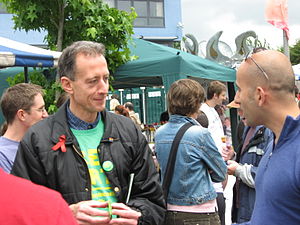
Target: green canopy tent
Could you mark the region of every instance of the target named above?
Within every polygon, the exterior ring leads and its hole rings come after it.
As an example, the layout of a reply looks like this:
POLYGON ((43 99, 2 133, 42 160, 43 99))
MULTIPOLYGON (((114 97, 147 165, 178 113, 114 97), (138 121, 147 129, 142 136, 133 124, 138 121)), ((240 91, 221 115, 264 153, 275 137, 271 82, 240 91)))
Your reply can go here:
MULTIPOLYGON (((209 60, 188 53, 177 49, 139 39, 134 38, 132 43, 129 46, 132 56, 138 56, 137 60, 130 61, 118 68, 114 75, 115 80, 112 85, 115 89, 121 88, 125 88, 153 86, 164 86, 166 92, 174 81, 184 78, 189 78, 197 80, 201 82, 203 79, 216 80, 227 82, 229 98, 231 102, 235 95, 234 83, 236 79, 236 72, 234 69, 226 67, 209 60)), ((236 109, 230 109, 231 124, 234 129, 237 125, 237 114, 236 109)), ((232 128, 232 134, 235 138, 236 131, 232 128)), ((233 143, 236 148, 236 139, 234 138, 233 143)))
POLYGON ((209 60, 188 53, 183 51, 162 45, 139 39, 134 38, 133 41, 129 46, 132 55, 138 57, 138 59, 126 63, 118 68, 114 75, 115 79, 113 83, 113 88, 123 88, 147 86, 156 86, 163 85, 167 91, 171 84, 178 79, 187 78, 199 78, 229 82, 234 82, 236 78, 236 74, 235 70, 221 65, 209 60))

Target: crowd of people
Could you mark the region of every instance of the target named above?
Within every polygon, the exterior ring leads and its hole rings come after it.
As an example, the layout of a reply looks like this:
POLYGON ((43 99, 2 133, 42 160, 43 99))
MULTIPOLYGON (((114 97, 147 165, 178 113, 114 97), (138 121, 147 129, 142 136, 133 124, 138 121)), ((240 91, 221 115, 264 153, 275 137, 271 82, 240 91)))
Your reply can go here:
POLYGON ((225 212, 231 211, 231 205, 226 204, 224 191, 230 177, 236 177, 236 182, 232 191, 232 223, 254 225, 292 225, 300 224, 300 142, 300 111, 298 106, 294 75, 289 59, 278 51, 266 50, 255 52, 244 60, 238 69, 236 82, 237 90, 234 100, 226 105, 226 87, 222 82, 212 81, 205 91, 199 82, 189 79, 181 79, 174 82, 167 93, 167 111, 161 114, 162 125, 156 130, 154 139, 157 162, 153 161, 153 154, 145 137, 142 133, 142 124, 131 102, 120 105, 117 94, 112 96, 109 109, 105 108, 109 85, 109 72, 105 56, 105 48, 102 44, 88 41, 77 41, 64 50, 58 62, 58 72, 64 93, 58 105, 59 109, 56 113, 48 117, 43 98, 43 92, 40 86, 31 84, 18 84, 7 89, 1 97, 1 109, 6 121, 1 131, 0 144, 0 171, 1 193, 0 202, 2 206, 0 224, 80 224, 169 225, 228 225, 225 218, 225 212), (224 115, 224 106, 236 110, 240 118, 237 132, 231 132, 230 119, 224 115), (231 134, 239 135, 237 149, 232 147, 231 134))
POLYGON ((141 122, 140 119, 139 114, 134 111, 134 106, 132 102, 127 102, 123 105, 121 105, 119 101, 119 97, 117 94, 113 94, 111 97, 110 104, 110 111, 111 111, 117 114, 122 115, 126 117, 129 117, 139 129, 143 130, 144 126, 141 122))

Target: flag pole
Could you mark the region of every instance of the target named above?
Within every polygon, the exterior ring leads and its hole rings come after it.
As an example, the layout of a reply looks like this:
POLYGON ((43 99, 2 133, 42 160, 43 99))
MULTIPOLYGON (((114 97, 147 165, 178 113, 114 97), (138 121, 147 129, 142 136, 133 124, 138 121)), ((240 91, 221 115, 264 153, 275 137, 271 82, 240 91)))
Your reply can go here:
POLYGON ((286 30, 283 30, 283 51, 286 56, 290 59, 290 55, 289 50, 288 40, 286 30))

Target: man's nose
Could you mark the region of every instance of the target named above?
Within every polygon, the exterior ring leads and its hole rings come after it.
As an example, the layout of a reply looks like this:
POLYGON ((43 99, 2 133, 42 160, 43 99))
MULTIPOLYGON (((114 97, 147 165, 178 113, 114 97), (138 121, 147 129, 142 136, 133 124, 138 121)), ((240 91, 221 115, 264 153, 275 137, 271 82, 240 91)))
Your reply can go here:
POLYGON ((109 85, 106 81, 102 80, 101 79, 98 83, 98 87, 97 88, 99 93, 108 93, 108 89, 109 85))
POLYGON ((45 118, 49 116, 47 110, 44 110, 43 115, 42 113, 42 118, 45 118))
POLYGON ((240 96, 239 91, 237 91, 234 98, 235 103, 240 104, 240 96))

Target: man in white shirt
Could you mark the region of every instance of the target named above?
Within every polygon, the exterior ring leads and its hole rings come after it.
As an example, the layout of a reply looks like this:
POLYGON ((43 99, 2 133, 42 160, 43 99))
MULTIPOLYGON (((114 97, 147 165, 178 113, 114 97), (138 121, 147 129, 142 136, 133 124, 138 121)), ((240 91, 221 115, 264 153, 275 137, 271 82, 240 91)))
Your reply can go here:
MULTIPOLYGON (((212 81, 207 89, 207 100, 201 106, 200 110, 205 113, 209 121, 208 128, 215 143, 218 149, 221 154, 223 149, 222 137, 224 137, 224 132, 222 123, 220 118, 217 112, 214 107, 217 105, 221 105, 224 100, 226 100, 226 86, 222 83, 218 81, 212 81)), ((221 225, 225 225, 225 199, 224 199, 222 183, 214 183, 215 189, 218 195, 217 200, 219 217, 220 215, 221 225)))

